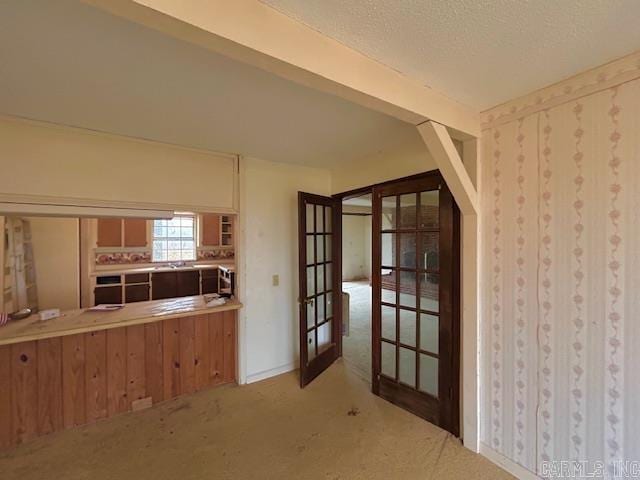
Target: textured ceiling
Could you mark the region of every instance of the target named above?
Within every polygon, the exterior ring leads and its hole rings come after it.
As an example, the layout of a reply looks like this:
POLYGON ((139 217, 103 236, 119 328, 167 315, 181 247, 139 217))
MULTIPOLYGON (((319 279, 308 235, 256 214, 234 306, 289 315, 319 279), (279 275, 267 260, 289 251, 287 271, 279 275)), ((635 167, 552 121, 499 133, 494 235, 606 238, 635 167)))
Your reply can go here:
POLYGON ((406 149, 427 152, 415 127, 333 96, 295 84, 260 70, 183 42, 72 0, 0 1, 0 113, 217 151, 237 153, 269 160, 321 167, 406 149))
POLYGON ((640 49, 640 0, 443 0, 262 0, 263 2, 356 50, 461 102, 480 109, 491 107, 640 49))

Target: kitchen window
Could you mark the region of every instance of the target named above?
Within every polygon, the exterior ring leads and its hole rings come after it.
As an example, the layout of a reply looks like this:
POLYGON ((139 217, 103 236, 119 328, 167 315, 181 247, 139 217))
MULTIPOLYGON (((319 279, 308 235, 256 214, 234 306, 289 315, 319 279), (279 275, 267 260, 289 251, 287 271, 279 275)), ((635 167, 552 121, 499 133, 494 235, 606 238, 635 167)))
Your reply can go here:
POLYGON ((196 221, 194 215, 180 215, 168 220, 154 220, 153 227, 153 246, 152 261, 157 262, 192 261, 196 259, 196 241, 195 243, 196 221))

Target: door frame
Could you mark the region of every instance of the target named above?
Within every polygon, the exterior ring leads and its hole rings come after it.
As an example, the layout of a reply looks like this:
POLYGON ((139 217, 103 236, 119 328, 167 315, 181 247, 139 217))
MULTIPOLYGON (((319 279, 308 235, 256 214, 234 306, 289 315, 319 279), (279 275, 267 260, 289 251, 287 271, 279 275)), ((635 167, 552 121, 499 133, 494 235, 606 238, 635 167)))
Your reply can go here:
MULTIPOLYGON (((458 437, 462 436, 461 410, 462 406, 461 395, 462 373, 461 369, 462 363, 461 347, 463 340, 462 336, 461 295, 461 261, 462 257, 461 242, 462 221, 460 211, 455 203, 455 199, 451 196, 453 204, 453 242, 451 251, 453 264, 452 273, 453 286, 452 291, 452 335, 454 339, 452 346, 452 358, 455 360, 452 367, 452 372, 458 381, 452 381, 452 403, 453 407, 450 413, 450 424, 444 427, 458 437)), ((374 188, 392 185, 399 182, 432 178, 438 178, 445 183, 439 169, 390 180, 338 193, 332 195, 333 198, 339 201, 341 209, 339 238, 335 238, 334 241, 339 241, 340 258, 335 260, 338 273, 338 278, 341 292, 342 284, 342 206, 343 200, 371 194, 373 203, 373 194, 374 188)), ((372 391, 375 383, 373 378, 376 347, 372 330, 372 391)), ((342 335, 340 335, 339 344, 339 355, 342 356, 342 335)), ((375 231, 372 226, 371 233, 373 246, 375 231)), ((372 266, 375 252, 372 247, 371 256, 372 266)), ((373 331, 373 297, 371 317, 373 331)), ((340 301, 340 307, 342 310, 342 302, 340 301)))

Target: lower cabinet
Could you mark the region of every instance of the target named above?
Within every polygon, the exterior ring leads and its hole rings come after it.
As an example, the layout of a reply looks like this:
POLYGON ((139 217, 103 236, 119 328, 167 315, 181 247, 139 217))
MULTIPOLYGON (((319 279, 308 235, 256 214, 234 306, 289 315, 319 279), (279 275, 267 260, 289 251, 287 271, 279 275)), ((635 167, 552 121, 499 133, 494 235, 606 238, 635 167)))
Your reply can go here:
POLYGON ((119 304, 123 302, 122 295, 122 287, 119 285, 115 285, 113 286, 103 286, 95 288, 94 292, 95 294, 95 304, 119 304))
POLYGON ((178 287, 177 280, 177 272, 160 272, 152 274, 152 299, 155 300, 173 298, 177 296, 177 291, 178 287))

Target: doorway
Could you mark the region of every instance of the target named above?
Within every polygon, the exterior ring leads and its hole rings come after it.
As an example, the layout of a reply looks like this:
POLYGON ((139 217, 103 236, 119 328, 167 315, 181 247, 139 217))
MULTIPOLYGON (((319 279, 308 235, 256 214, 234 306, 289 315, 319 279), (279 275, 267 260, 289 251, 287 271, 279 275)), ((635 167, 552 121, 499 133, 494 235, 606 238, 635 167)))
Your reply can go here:
POLYGON ((303 386, 324 370, 339 356, 366 369, 367 350, 351 336, 353 332, 366 333, 370 318, 370 377, 373 393, 459 436, 460 318, 460 215, 451 193, 437 170, 407 178, 375 185, 329 198, 300 194, 301 308, 301 382, 303 386), (346 264, 344 258, 351 247, 343 233, 342 210, 348 212, 370 197, 371 213, 352 211, 371 218, 370 279, 350 279, 341 272, 346 264), (313 317, 312 308, 318 294, 317 285, 324 285, 324 295, 346 290, 349 295, 332 295, 332 327, 321 359, 308 354, 318 347, 318 338, 309 339, 318 332, 318 321, 309 323, 313 317), (322 233, 319 220, 311 221, 321 204, 325 208, 324 216, 332 215, 331 238, 325 236, 324 245, 331 245, 333 255, 328 259, 325 251, 323 261, 332 263, 331 277, 316 281, 316 291, 308 290, 319 266, 317 239, 322 233), (363 302, 359 309, 348 307, 352 294, 363 302), (358 330, 353 323, 352 311, 359 310, 358 330), (306 259, 314 249, 315 264, 306 259), (315 211, 308 208, 315 202, 315 211))
POLYGON ((342 286, 343 308, 343 361, 348 368, 371 385, 372 379, 372 236, 372 193, 367 193, 356 196, 342 199, 342 286))

